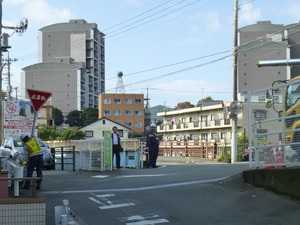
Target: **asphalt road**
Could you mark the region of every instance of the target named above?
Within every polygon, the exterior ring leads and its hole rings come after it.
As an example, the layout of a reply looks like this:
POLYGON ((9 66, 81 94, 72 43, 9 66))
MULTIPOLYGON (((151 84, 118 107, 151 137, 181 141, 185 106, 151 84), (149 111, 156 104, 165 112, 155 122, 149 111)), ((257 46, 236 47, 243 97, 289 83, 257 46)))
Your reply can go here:
POLYGON ((62 205, 63 198, 69 200, 71 209, 88 225, 134 225, 161 224, 184 225, 200 225, 204 224, 211 225, 217 224, 226 225, 251 225, 255 224, 262 225, 283 225, 300 224, 300 203, 287 197, 259 188, 244 183, 241 177, 241 171, 248 169, 248 164, 243 163, 235 164, 166 164, 160 163, 158 169, 121 169, 103 173, 98 172, 66 171, 44 171, 44 182, 37 196, 47 198, 47 225, 55 225, 55 206, 62 205))

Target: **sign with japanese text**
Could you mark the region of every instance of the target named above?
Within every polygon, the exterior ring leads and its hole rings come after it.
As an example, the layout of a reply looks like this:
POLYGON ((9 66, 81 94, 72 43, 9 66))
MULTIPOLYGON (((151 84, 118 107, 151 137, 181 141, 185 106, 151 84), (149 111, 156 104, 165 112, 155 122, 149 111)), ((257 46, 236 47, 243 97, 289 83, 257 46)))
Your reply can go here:
POLYGON ((104 166, 107 167, 112 167, 112 144, 111 131, 104 131, 104 166))
POLYGON ((52 94, 52 93, 41 91, 37 90, 27 89, 27 92, 32 103, 33 107, 36 113, 39 110, 45 102, 49 99, 52 94))
MULTIPOLYGON (((7 101, 5 102, 4 103, 4 122, 3 126, 4 130, 4 138, 12 135, 29 134, 31 133, 34 119, 34 110, 31 102, 29 101, 7 101)), ((34 129, 35 135, 37 132, 37 126, 35 126, 34 129)))

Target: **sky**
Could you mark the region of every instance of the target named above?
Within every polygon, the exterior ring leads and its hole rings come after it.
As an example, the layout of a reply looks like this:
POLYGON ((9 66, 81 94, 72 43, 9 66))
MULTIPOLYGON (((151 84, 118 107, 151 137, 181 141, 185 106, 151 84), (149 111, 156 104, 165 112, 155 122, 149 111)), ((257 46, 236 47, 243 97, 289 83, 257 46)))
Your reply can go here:
MULTIPOLYGON (((84 0, 3 0, 2 7, 2 26, 17 26, 21 20, 28 19, 28 28, 22 35, 11 30, 2 29, 2 33, 9 33, 10 58, 19 60, 11 63, 11 85, 18 88, 18 93, 22 87, 20 83, 21 69, 38 62, 38 34, 40 29, 51 24, 67 22, 71 19, 83 19, 90 23, 96 23, 99 30, 105 34, 105 55, 106 93, 112 93, 116 92, 119 71, 123 72, 123 81, 125 93, 142 93, 150 99, 150 106, 163 105, 174 108, 178 103, 187 101, 195 105, 200 99, 210 96, 215 100, 232 101, 232 67, 234 0, 84 0)), ((253 24, 259 21, 270 21, 274 24, 281 24, 285 25, 300 22, 300 0, 239 0, 239 11, 238 28, 253 24)), ((7 76, 3 75, 3 91, 7 86, 7 76)), ((7 53, 3 53, 3 58, 7 58, 7 53)), ((12 96, 16 96, 17 92, 13 91, 12 96)))

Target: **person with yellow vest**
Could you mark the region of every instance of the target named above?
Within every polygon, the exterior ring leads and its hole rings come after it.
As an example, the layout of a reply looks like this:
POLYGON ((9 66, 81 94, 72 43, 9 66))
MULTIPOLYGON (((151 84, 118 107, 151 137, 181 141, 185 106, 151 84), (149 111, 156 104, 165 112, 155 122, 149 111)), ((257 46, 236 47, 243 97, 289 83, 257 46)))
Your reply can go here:
MULTIPOLYGON (((36 138, 32 137, 31 138, 27 135, 23 133, 20 137, 24 144, 23 148, 24 152, 24 156, 26 157, 27 165, 27 177, 32 177, 33 175, 34 170, 36 169, 37 177, 39 177, 42 179, 37 182, 37 187, 35 188, 40 189, 41 187, 41 183, 43 176, 42 172, 43 160, 43 154, 42 150, 37 141, 36 138)), ((29 189, 30 187, 31 182, 29 180, 25 182, 24 189, 29 189)))

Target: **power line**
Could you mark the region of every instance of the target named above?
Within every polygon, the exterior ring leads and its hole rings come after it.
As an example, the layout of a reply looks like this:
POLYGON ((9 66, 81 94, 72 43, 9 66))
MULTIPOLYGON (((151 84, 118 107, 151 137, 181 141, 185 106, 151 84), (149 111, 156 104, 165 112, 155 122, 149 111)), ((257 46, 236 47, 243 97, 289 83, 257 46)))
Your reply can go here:
POLYGON ((170 0, 166 2, 164 2, 164 3, 157 6, 148 10, 137 15, 132 17, 117 24, 113 26, 106 29, 104 29, 104 33, 107 30, 109 30, 123 24, 139 17, 146 14, 147 13, 152 11, 164 5, 169 3, 170 2, 174 0, 170 0))
MULTIPOLYGON (((207 58, 213 56, 214 56, 225 53, 232 51, 230 50, 226 50, 228 51, 224 51, 216 53, 215 53, 208 55, 195 58, 183 61, 170 64, 166 65, 153 68, 140 71, 131 73, 124 75, 125 76, 129 76, 138 74, 147 72, 156 70, 165 68, 173 66, 178 65, 189 62, 201 59, 207 58)), ((109 78, 111 79, 107 79, 105 80, 115 79, 117 78, 109 78)))
MULTIPOLYGON (((109 35, 110 33, 107 34, 108 37, 110 37, 123 33, 141 26, 154 21, 163 17, 170 14, 180 10, 189 6, 198 2, 200 1, 198 0, 195 1, 184 6, 174 10, 170 12, 157 17, 149 21, 147 21, 138 25, 134 26, 123 31, 118 32, 114 30, 113 34, 109 35), (114 32, 116 32, 118 33, 115 33, 114 32)), ((126 25, 125 27, 119 29, 123 29, 127 27, 126 25)), ((139 20, 138 22, 140 22, 139 20)))

